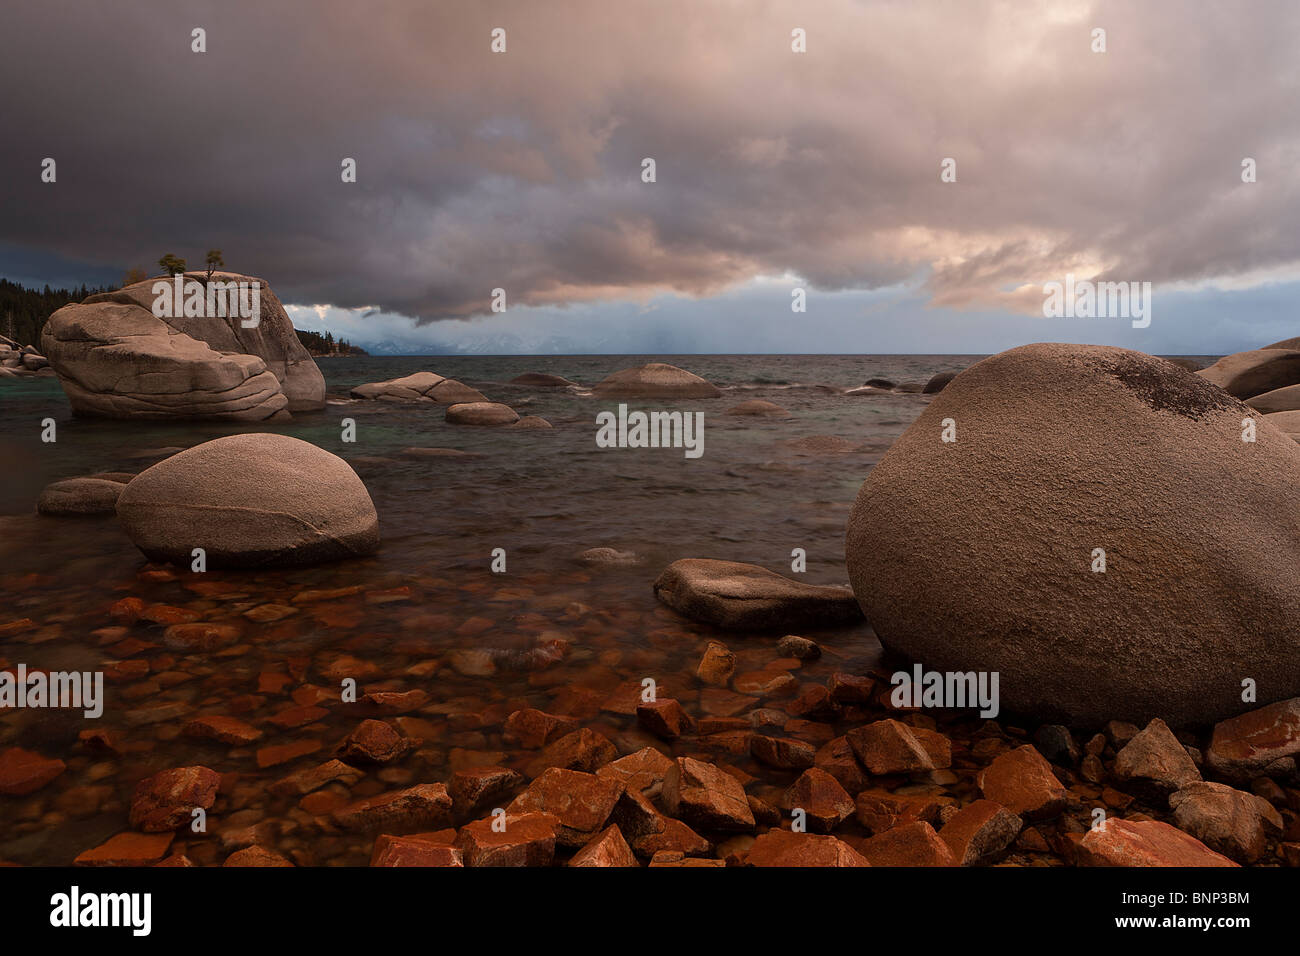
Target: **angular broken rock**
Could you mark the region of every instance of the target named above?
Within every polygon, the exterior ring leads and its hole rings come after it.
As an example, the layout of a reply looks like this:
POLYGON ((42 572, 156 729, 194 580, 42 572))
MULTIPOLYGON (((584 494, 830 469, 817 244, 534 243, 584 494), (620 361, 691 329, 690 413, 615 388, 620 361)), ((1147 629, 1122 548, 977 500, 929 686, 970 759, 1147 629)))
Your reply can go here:
POLYGON ((813 767, 816 751, 810 744, 797 740, 771 737, 759 734, 751 734, 749 738, 749 753, 760 762, 778 769, 795 770, 813 767))
POLYGON ((1113 769, 1115 777, 1120 783, 1141 794, 1162 801, 1172 793, 1201 780, 1201 774, 1184 748, 1162 719, 1155 718, 1118 752, 1113 769))
POLYGON ((291 867, 295 865, 281 854, 263 847, 255 845, 244 848, 233 853, 223 862, 223 867, 291 867))
POLYGON ((528 708, 512 712, 505 721, 503 738, 507 744, 514 744, 529 749, 539 749, 559 737, 572 732, 578 728, 578 721, 570 717, 550 714, 537 709, 528 708))
POLYGON ((983 773, 980 782, 981 791, 986 798, 1003 805, 1013 812, 1029 820, 1044 819, 1059 814, 1065 805, 1066 789, 1056 777, 1046 759, 1031 745, 1026 744, 996 758, 983 773))
POLYGON ((605 737, 585 726, 548 744, 526 768, 526 773, 534 778, 550 767, 558 767, 591 773, 618 757, 618 749, 605 737))
POLYGON ((345 762, 367 764, 385 764, 400 758, 410 748, 410 742, 387 722, 367 718, 341 744, 338 751, 339 758, 345 762))
POLYGON ((1177 827, 1199 840, 1211 849, 1242 863, 1253 863, 1264 853, 1268 834, 1280 835, 1283 827, 1282 817, 1272 805, 1261 797, 1215 782, 1197 782, 1173 794, 1169 800, 1177 827))
POLYGON ((270 785, 269 792, 278 795, 305 795, 336 781, 350 787, 365 776, 364 772, 348 765, 339 760, 331 760, 319 765, 296 772, 270 785))
POLYGON ((687 757, 678 757, 665 776, 662 792, 663 804, 668 812, 694 828, 718 830, 751 830, 756 825, 743 788, 735 778, 715 766, 687 757))
POLYGON ((805 770, 783 795, 782 808, 789 812, 803 809, 810 831, 827 834, 855 812, 855 801, 834 777, 823 770, 814 767, 805 770))
POLYGON ((922 794, 899 794, 881 789, 870 789, 859 792, 855 800, 857 820, 871 833, 880 833, 901 825, 919 821, 937 825, 942 809, 955 803, 951 797, 922 794))
POLYGON ((99 846, 79 854, 74 861, 74 865, 85 866, 140 866, 152 864, 163 858, 175 837, 173 832, 149 834, 128 831, 117 834, 99 846))
POLYGON ((846 736, 860 762, 871 774, 880 775, 921 772, 951 767, 951 744, 942 734, 907 725, 895 719, 886 719, 850 730, 846 736))
POLYGON ((473 867, 483 866, 502 867, 549 866, 554 858, 558 820, 549 814, 533 812, 520 815, 496 815, 470 823, 460 829, 455 845, 462 851, 466 865, 473 867))
POLYGON ((871 865, 868 860, 846 843, 832 836, 773 829, 759 836, 751 847, 744 860, 744 865, 758 867, 865 867, 871 865))
POLYGON ((622 835, 617 825, 611 825, 590 841, 567 863, 571 867, 639 867, 638 861, 622 835))
POLYGON ((531 812, 548 813, 557 820, 556 837, 559 846, 580 847, 588 842, 593 834, 604 827, 624 790, 623 781, 590 774, 554 767, 545 771, 506 807, 507 814, 521 815, 531 812))
POLYGON ((956 861, 952 850, 927 822, 915 821, 885 831, 870 838, 861 845, 861 851, 873 867, 908 866, 955 866, 956 861))
POLYGON ((404 790, 381 794, 355 802, 334 811, 332 818, 337 825, 345 829, 366 831, 383 830, 395 831, 428 829, 444 826, 449 822, 452 800, 443 784, 422 784, 404 790))
POLYGON ((375 842, 370 863, 372 867, 464 867, 462 851, 451 844, 416 834, 407 836, 380 835, 375 842))
POLYGON ((1198 840, 1174 827, 1155 820, 1131 821, 1120 819, 1108 819, 1102 827, 1090 830, 1080 842, 1077 851, 1077 861, 1080 866, 1229 867, 1237 865, 1226 857, 1213 851, 1198 840))
POLYGON ((511 769, 498 767, 475 767, 455 771, 448 786, 455 806, 461 810, 471 810, 481 806, 489 800, 506 795, 524 782, 523 775, 511 769))
POLYGON ((1001 805, 986 799, 980 799, 963 808, 947 822, 939 833, 940 837, 949 847, 956 862, 964 866, 976 865, 990 860, 1011 845, 1019 834, 1022 826, 1021 818, 1001 805))
POLYGON ((1244 781, 1262 774, 1275 761, 1300 755, 1300 698, 1293 698, 1269 705, 1223 721, 1215 726, 1210 743, 1205 755, 1207 764, 1218 773, 1233 780, 1244 781))
POLYGON ((130 825, 145 832, 165 832, 187 825, 193 820, 193 812, 197 807, 207 811, 214 805, 221 775, 210 769, 199 765, 166 770, 140 781, 135 790, 130 810, 130 825))
POLYGON ((608 763, 597 771, 598 776, 621 780, 628 790, 647 793, 652 796, 657 795, 661 790, 663 781, 668 771, 673 765, 673 760, 652 747, 646 747, 641 750, 608 763))
POLYGON ((865 790, 868 784, 867 776, 860 766, 849 742, 846 737, 840 736, 829 741, 818 749, 814 757, 814 765, 823 770, 833 777, 851 794, 856 794, 865 790))
POLYGON ((685 617, 725 629, 742 630, 784 630, 837 626, 861 621, 862 613, 850 589, 810 585, 789 579, 756 565, 709 559, 681 559, 670 565, 653 584, 656 597, 685 617))
POLYGON ((691 730, 692 722, 677 700, 670 698, 663 698, 650 702, 642 702, 637 705, 636 714, 639 724, 650 732, 665 740, 674 740, 691 730))

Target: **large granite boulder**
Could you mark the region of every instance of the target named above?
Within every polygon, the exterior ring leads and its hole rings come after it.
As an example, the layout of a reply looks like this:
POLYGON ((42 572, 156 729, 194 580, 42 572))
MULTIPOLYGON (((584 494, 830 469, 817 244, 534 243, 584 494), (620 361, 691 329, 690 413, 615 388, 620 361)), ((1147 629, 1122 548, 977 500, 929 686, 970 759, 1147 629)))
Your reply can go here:
POLYGON ((657 598, 686 617, 721 628, 739 630, 792 630, 843 625, 861 621, 861 613, 851 591, 841 588, 813 585, 790 579, 759 566, 731 561, 690 558, 676 561, 663 571, 652 587, 657 598))
POLYGON ((457 381, 426 370, 406 376, 381 382, 364 384, 354 387, 350 393, 352 398, 400 403, 421 402, 448 405, 460 403, 489 401, 480 392, 457 381))
MULTIPOLYGON (((119 418, 194 418, 252 421, 286 417, 279 413, 323 408, 325 388, 322 374, 298 339, 285 310, 264 279, 223 272, 213 274, 211 281, 257 283, 260 303, 257 325, 245 328, 240 316, 154 316, 154 283, 169 281, 162 276, 62 307, 51 316, 42 331, 41 344, 77 415, 119 418)), ((204 273, 186 273, 186 282, 208 283, 204 273)))
POLYGON ((378 517, 365 486, 346 461, 307 442, 275 434, 240 434, 209 441, 174 455, 141 472, 127 484, 117 502, 117 515, 130 538, 151 559, 189 565, 193 548, 204 548, 208 567, 248 567, 308 564, 367 554, 379 547, 378 517))
POLYGON ((1275 390, 1300 383, 1300 350, 1270 347, 1228 355, 1196 374, 1218 386, 1238 398, 1247 399, 1275 390))
POLYGON ((853 590, 883 644, 936 671, 998 671, 1003 710, 1079 725, 1160 717, 1175 725, 1211 722, 1242 711, 1242 679, 1255 678, 1262 701, 1300 695, 1300 447, 1268 422, 1259 423, 1255 442, 1243 441, 1242 422, 1252 410, 1198 376, 1156 357, 1114 348, 1036 343, 976 363, 942 391, 872 470, 853 505, 845 544, 853 590))
POLYGON ((484 401, 459 403, 448 406, 444 417, 448 423, 461 425, 488 426, 514 425, 522 421, 517 413, 507 405, 484 401))
POLYGON ((663 363, 651 363, 646 365, 615 372, 593 387, 593 394, 599 398, 654 398, 658 399, 709 398, 719 397, 721 393, 717 387, 700 377, 678 367, 663 363))
POLYGON ((37 503, 37 510, 39 514, 57 516, 72 516, 114 514, 118 499, 126 483, 95 477, 77 477, 54 482, 44 488, 37 503))

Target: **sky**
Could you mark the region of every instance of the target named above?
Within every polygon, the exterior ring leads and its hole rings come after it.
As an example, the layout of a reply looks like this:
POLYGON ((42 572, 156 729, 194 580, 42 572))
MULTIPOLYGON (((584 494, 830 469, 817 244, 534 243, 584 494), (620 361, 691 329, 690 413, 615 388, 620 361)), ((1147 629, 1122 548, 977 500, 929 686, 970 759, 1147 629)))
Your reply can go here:
POLYGON ((1164 354, 1219 354, 1300 335, 1300 5, 1293 2, 1006 0, 653 0, 315 0, 307 17, 277 3, 49 0, 4 6, 0 88, 8 144, 0 153, 0 275, 28 284, 113 283, 171 251, 195 265, 215 246, 231 269, 268 279, 300 328, 329 331, 376 350, 410 352, 898 352, 984 354, 1032 341, 1096 342, 1164 354), (1126 317, 1044 317, 1044 284, 1067 279, 1152 284, 1150 325, 1136 329, 1126 317), (343 160, 356 160, 356 182, 343 182, 343 160), (792 312, 792 290, 803 290, 806 312, 792 312), (55 159, 55 182, 42 181, 44 159, 55 159), (505 312, 492 312, 494 289, 503 289, 505 312), (504 52, 493 51, 493 30, 504 30, 504 52))

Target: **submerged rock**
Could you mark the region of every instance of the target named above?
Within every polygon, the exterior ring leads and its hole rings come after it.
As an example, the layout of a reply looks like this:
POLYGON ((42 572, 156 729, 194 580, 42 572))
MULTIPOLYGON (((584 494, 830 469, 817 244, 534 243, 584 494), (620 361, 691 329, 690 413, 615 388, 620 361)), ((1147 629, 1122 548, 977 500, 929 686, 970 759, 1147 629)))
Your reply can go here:
POLYGON ((646 365, 613 373, 592 388, 594 395, 599 398, 713 398, 721 396, 721 392, 716 386, 686 370, 665 363, 651 363, 646 365))
POLYGON ((1202 378, 1155 357, 1108 347, 1038 344, 1003 352, 968 369, 939 394, 870 472, 851 511, 846 540, 848 568, 855 592, 883 645, 937 671, 999 671, 1001 707, 1054 722, 1096 725, 1115 718, 1143 723, 1158 715, 1175 724, 1211 722, 1246 709, 1240 698, 1242 674, 1269 674, 1267 693, 1276 698, 1300 694, 1300 657, 1294 625, 1300 606, 1300 448, 1282 433, 1263 422, 1255 442, 1242 442, 1242 422, 1251 409, 1202 378))
POLYGON ((194 547, 205 549, 208 567, 249 567, 314 563, 368 554, 379 545, 378 517, 364 485, 344 460, 304 441, 274 434, 241 434, 205 442, 154 465, 129 482, 118 501, 117 513, 129 537, 150 559, 189 565, 194 547))
POLYGON ((117 501, 125 487, 125 483, 91 477, 66 479, 54 482, 44 488, 38 500, 37 510, 40 514, 58 516, 111 514, 115 512, 117 501))
POLYGON ((448 407, 445 414, 446 422, 453 424, 480 426, 494 426, 513 425, 520 421, 518 414, 507 405, 489 402, 469 402, 454 404, 448 407))
POLYGON ((681 559, 668 566, 653 585, 656 597, 686 617, 726 629, 747 630, 780 630, 836 626, 860 621, 862 614, 853 595, 848 589, 811 585, 789 579, 756 565, 709 559, 681 559))
POLYGON ((774 403, 762 400, 750 400, 731 407, 724 414, 731 416, 772 417, 788 418, 792 415, 785 409, 774 403))

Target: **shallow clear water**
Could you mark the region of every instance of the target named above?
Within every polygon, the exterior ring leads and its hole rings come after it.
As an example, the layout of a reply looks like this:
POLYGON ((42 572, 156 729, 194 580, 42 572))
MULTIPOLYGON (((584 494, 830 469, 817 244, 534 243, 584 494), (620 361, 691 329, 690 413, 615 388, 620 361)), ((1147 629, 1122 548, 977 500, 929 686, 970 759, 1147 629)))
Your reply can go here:
MULTIPOLYGON (((17 745, 65 760, 69 770, 31 797, 0 797, 0 859, 59 865, 124 828, 133 782, 158 769, 200 763, 234 776, 218 808, 236 819, 272 819, 279 833, 270 844, 321 863, 366 863, 369 838, 317 833, 301 809, 266 794, 267 783, 322 761, 365 714, 337 702, 338 675, 354 672, 363 690, 423 690, 430 699, 397 722, 426 741, 419 758, 353 787, 353 798, 408 782, 443 780, 457 767, 489 762, 522 768, 534 754, 512 752, 501 740, 501 720, 521 705, 577 714, 628 751, 649 743, 630 715, 601 704, 654 676, 661 696, 677 696, 694 715, 726 707, 702 698, 693 671, 708 637, 720 637, 741 656, 741 670, 761 668, 774 658, 777 635, 717 635, 658 606, 650 585, 666 564, 686 556, 750 561, 789 574, 792 548, 806 549, 808 583, 844 584, 843 531, 850 504, 867 471, 930 400, 916 393, 851 397, 836 392, 875 377, 923 384, 934 372, 962 369, 976 359, 957 356, 579 356, 575 357, 352 357, 320 360, 332 398, 326 409, 274 427, 356 462, 381 517, 382 549, 372 558, 306 569, 141 576, 146 563, 112 518, 42 518, 33 513, 39 490, 51 480, 99 471, 138 470, 154 460, 148 451, 255 429, 245 425, 74 420, 55 379, 0 384, 0 580, 5 594, 0 623, 30 617, 33 627, 0 637, 0 665, 100 670, 106 661, 143 657, 151 666, 149 677, 109 683, 105 715, 94 722, 65 711, 11 711, 0 716, 0 746, 17 745), (678 449, 600 449, 595 445, 596 412, 617 406, 578 391, 506 385, 524 371, 551 372, 590 386, 611 372, 652 360, 681 365, 724 388, 722 399, 630 404, 632 408, 704 411, 704 455, 691 461, 678 449), (441 407, 349 401, 350 386, 434 370, 554 424, 552 431, 480 429, 447 425, 441 407), (114 633, 108 607, 125 596, 192 609, 208 620, 238 623, 239 643, 214 653, 186 655, 161 646, 162 627, 138 624, 114 633), (568 644, 565 660, 545 668, 506 662, 491 676, 467 676, 450 663, 452 651, 480 648, 522 651, 557 636, 568 644), (237 749, 180 735, 183 723, 200 714, 233 714, 265 731, 255 746, 237 749), (124 741, 120 758, 90 754, 76 742, 81 729, 117 730, 124 741), (793 413, 789 421, 724 416, 724 409, 747 399, 769 399, 793 413), (594 546, 636 552, 640 563, 626 567, 584 567, 573 556, 594 546), (266 719, 320 694, 324 713, 305 726, 283 729, 266 719), (316 740, 320 749, 283 764, 260 768, 257 748, 316 740), (300 590, 357 585, 361 593, 315 604, 293 604, 300 590), (251 622, 242 612, 266 603, 295 606, 297 612, 279 622, 251 622), (827 455, 797 447, 811 435, 849 439, 854 450, 827 455), (410 446, 455 448, 483 454, 469 459, 399 457, 410 446), (180 716, 142 724, 142 707, 176 702, 180 716), (58 442, 40 443, 41 419, 58 421, 58 442), (507 574, 489 570, 494 548, 507 551, 507 574), (355 418, 357 442, 341 442, 340 421, 355 418), (286 674, 284 688, 262 681, 261 674, 286 674), (386 596, 366 593, 404 587, 410 592, 386 596)), ((880 650, 866 625, 816 634, 828 653, 802 673, 822 682, 835 667, 868 665, 880 650)))

